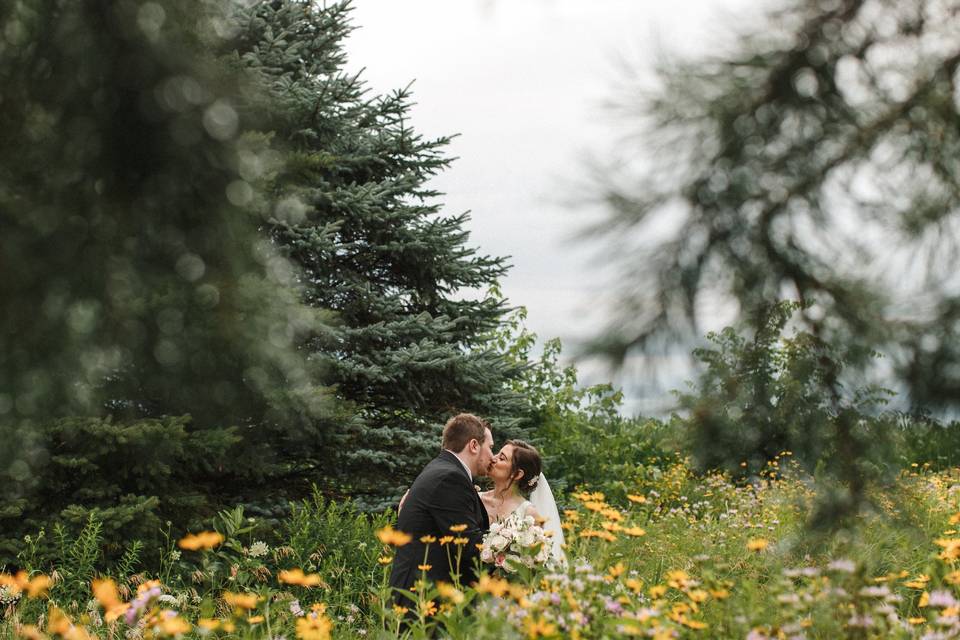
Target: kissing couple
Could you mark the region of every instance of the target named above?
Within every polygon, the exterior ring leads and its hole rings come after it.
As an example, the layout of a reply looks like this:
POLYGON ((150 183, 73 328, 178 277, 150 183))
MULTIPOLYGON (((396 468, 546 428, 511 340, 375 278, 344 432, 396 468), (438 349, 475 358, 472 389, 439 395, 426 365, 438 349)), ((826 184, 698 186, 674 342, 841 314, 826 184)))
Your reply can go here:
POLYGON ((435 582, 453 583, 455 575, 463 585, 477 581, 475 566, 480 554, 479 547, 492 522, 500 522, 519 512, 540 522, 545 531, 550 532, 551 556, 559 561, 563 558, 563 536, 555 500, 543 474, 541 457, 534 447, 521 440, 507 440, 495 455, 493 435, 488 423, 475 415, 463 413, 449 419, 443 428, 441 453, 424 468, 400 502, 397 529, 412 536, 412 542, 398 548, 393 560, 389 582, 398 604, 404 605, 400 594, 408 594, 424 569, 427 578, 435 582), (447 549, 436 541, 453 534, 459 539, 462 550, 459 554, 449 554, 447 549), (493 489, 481 493, 474 485, 475 478, 488 476, 493 483, 493 489))

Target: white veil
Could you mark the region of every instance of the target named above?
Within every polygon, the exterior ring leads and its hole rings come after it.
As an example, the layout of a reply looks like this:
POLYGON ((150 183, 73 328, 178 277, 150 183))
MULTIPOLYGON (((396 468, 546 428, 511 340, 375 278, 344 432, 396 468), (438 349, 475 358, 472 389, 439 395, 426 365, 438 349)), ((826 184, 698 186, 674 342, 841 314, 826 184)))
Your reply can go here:
POLYGON ((551 540, 552 546, 552 556, 558 563, 566 564, 566 558, 562 548, 564 537, 558 510, 554 496, 545 477, 541 472, 536 486, 528 499, 541 517, 545 519, 543 530, 552 532, 551 540))

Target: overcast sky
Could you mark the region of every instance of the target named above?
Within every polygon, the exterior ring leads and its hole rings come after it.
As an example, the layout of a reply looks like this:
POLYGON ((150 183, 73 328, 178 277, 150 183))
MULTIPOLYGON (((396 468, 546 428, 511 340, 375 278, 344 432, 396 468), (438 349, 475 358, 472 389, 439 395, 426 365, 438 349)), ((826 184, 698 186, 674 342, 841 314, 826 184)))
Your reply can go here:
MULTIPOLYGON (((578 228, 599 214, 586 205, 572 206, 589 156, 603 157, 629 129, 603 107, 624 87, 623 63, 644 75, 662 50, 694 54, 730 39, 718 25, 741 22, 738 9, 758 5, 740 0, 420 0, 354 0, 354 24, 358 27, 347 41, 350 70, 362 69, 371 89, 379 93, 414 83, 413 127, 428 138, 458 133, 449 150, 459 160, 432 184, 446 194, 443 200, 448 214, 471 210, 471 242, 487 254, 509 256, 513 268, 501 284, 511 302, 529 308, 528 327, 541 338, 560 337, 569 348, 600 330, 603 317, 596 299, 609 281, 596 257, 603 248, 576 241, 578 228)), ((621 376, 616 382, 624 386, 629 400, 628 411, 646 411, 651 405, 644 388, 621 376)), ((605 375, 584 364, 587 378, 605 375)))

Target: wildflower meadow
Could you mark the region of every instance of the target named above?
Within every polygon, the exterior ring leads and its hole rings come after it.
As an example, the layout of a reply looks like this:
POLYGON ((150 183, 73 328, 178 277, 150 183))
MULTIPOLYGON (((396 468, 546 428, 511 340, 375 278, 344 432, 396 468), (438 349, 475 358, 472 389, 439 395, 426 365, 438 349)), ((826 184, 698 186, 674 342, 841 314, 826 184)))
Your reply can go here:
MULTIPOLYGON (((311 520, 314 525, 279 537, 239 511, 221 513, 215 530, 178 534, 162 552, 159 573, 139 572, 136 549, 102 572, 86 564, 84 544, 98 541, 95 521, 75 540, 68 541, 63 561, 52 566, 33 566, 28 546, 22 555, 24 570, 2 576, 2 638, 282 638, 310 640, 333 638, 617 638, 947 638, 960 636, 960 468, 935 471, 923 464, 907 468, 848 529, 820 537, 806 529, 816 487, 784 451, 753 481, 739 484, 723 473, 695 474, 685 461, 653 461, 618 481, 625 492, 617 497, 583 487, 562 497, 568 565, 562 569, 541 567, 507 575, 485 573, 475 585, 418 583, 406 607, 393 603, 385 582, 393 550, 411 539, 393 528, 389 515, 369 516, 317 497, 298 506, 291 521, 311 520)), ((466 540, 452 534, 435 542, 453 550, 466 540)))

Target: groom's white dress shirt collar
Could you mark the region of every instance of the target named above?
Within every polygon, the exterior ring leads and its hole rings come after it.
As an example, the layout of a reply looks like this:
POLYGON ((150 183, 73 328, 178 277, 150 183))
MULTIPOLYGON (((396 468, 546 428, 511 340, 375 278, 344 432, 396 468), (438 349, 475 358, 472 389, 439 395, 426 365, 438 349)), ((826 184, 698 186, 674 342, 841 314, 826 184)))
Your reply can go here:
POLYGON ((470 469, 466 463, 460 457, 460 456, 452 451, 449 452, 454 455, 464 468, 466 471, 472 483, 472 473, 470 469))

